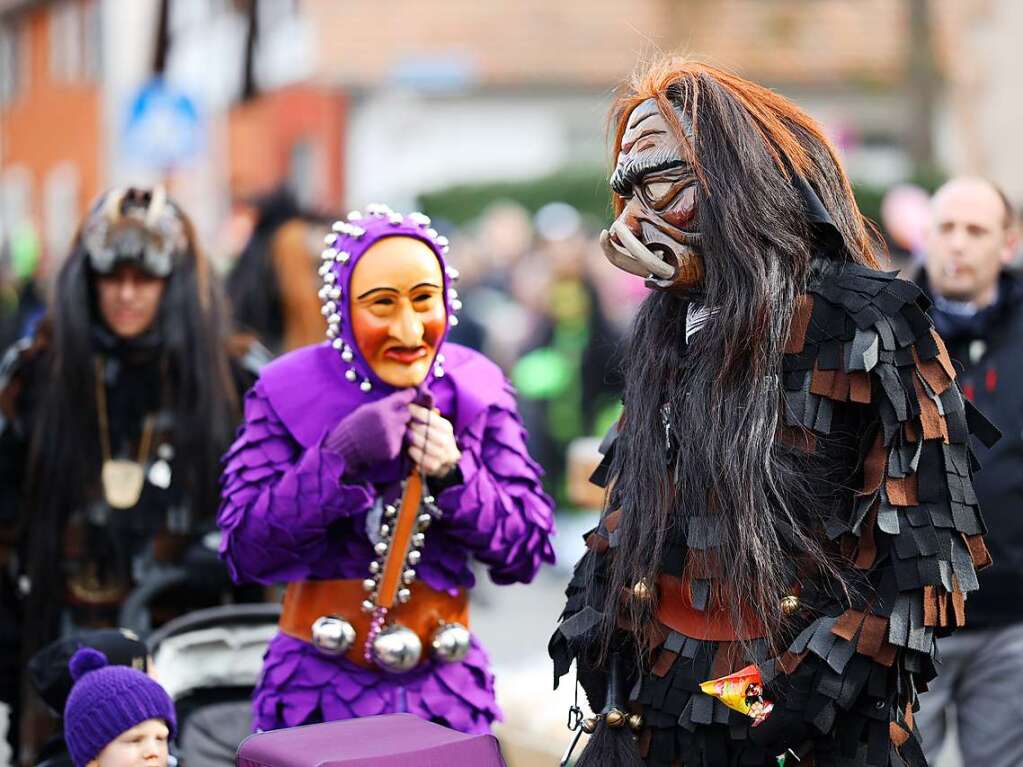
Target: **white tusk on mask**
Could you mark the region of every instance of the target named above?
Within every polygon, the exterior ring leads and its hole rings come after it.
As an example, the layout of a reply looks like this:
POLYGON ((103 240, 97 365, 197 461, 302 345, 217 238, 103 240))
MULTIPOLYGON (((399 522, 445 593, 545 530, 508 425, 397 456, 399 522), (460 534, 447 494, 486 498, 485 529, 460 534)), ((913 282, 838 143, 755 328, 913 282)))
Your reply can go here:
POLYGON ((643 243, 620 221, 615 221, 611 227, 611 231, 616 234, 629 255, 641 263, 652 275, 665 280, 672 279, 675 275, 675 269, 658 257, 643 243))
POLYGON ((604 255, 612 265, 628 273, 645 278, 649 275, 648 270, 644 269, 641 263, 625 250, 611 241, 608 230, 602 230, 599 240, 604 255))

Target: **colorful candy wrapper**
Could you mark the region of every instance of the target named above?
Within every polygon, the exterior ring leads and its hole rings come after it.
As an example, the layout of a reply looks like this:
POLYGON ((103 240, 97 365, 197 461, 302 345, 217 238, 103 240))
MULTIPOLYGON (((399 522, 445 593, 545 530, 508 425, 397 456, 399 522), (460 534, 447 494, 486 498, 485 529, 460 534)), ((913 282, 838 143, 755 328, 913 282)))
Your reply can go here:
POLYGON ((763 722, 773 709, 773 702, 766 700, 763 695, 763 684, 760 672, 756 665, 750 665, 732 674, 700 683, 700 687, 703 692, 719 700, 728 707, 746 715, 753 719, 752 726, 756 727, 763 722))

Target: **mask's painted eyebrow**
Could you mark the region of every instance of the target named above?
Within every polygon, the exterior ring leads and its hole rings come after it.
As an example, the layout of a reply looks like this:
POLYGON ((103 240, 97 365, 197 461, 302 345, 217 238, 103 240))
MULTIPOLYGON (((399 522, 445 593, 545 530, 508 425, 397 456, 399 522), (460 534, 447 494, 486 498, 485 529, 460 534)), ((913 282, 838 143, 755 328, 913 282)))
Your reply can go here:
POLYGON ((377 287, 369 290, 358 296, 357 299, 361 300, 370 296, 378 292, 384 292, 394 294, 398 294, 399 292, 396 288, 390 287, 377 287))
MULTIPOLYGON (((384 286, 379 287, 373 288, 358 296, 357 299, 361 300, 370 296, 378 292, 382 292, 399 295, 401 291, 396 288, 384 286)), ((410 290, 416 290, 420 288, 427 287, 434 288, 439 290, 440 286, 434 283, 428 281, 424 281, 412 287, 410 290)))
POLYGON ((662 151, 647 155, 627 158, 616 167, 609 182, 611 189, 619 195, 628 195, 634 184, 644 176, 650 173, 684 167, 686 163, 674 153, 669 151, 662 151))

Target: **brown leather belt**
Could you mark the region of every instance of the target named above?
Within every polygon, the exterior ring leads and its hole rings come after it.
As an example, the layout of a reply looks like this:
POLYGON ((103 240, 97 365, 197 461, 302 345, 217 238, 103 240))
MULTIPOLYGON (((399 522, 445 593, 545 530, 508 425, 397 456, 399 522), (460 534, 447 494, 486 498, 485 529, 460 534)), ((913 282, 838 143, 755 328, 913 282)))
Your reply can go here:
POLYGON ((658 577, 659 595, 657 619, 666 626, 688 637, 709 641, 729 641, 750 640, 765 637, 766 633, 759 621, 751 616, 745 618, 741 627, 737 630, 730 610, 726 607, 709 608, 706 612, 698 610, 691 605, 689 585, 678 577, 662 574, 658 577))
MULTIPOLYGON (((312 625, 321 616, 338 616, 348 621, 356 631, 356 640, 344 655, 349 661, 365 668, 378 669, 373 663, 366 661, 363 655, 365 642, 370 630, 372 615, 362 612, 361 605, 366 596, 362 580, 355 579, 290 582, 285 594, 278 627, 283 633, 306 642, 312 642, 312 625)), ((463 588, 456 597, 434 589, 418 580, 409 586, 411 597, 406 604, 397 604, 388 611, 388 621, 402 624, 419 636, 425 650, 429 647, 433 633, 441 624, 457 622, 468 628, 469 624, 468 594, 463 588)), ((430 658, 428 652, 423 652, 423 660, 430 658)))

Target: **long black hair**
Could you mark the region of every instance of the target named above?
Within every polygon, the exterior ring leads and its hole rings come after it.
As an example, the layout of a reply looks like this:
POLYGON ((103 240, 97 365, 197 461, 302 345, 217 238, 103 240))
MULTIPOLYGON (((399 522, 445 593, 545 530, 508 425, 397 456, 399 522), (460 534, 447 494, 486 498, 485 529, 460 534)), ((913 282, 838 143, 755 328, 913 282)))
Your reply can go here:
MULTIPOLYGON (((699 178, 698 217, 705 274, 702 301, 717 312, 685 349, 686 298, 655 291, 645 300, 635 321, 625 363, 625 415, 611 470, 612 497, 622 508, 619 537, 607 594, 605 636, 609 640, 619 613, 621 595, 642 579, 655 580, 670 538, 684 538, 684 524, 702 525, 719 544, 706 555, 690 548, 686 576, 710 579, 712 603, 729 608, 736 623, 760 622, 771 641, 784 621, 779 603, 792 583, 791 551, 799 551, 841 583, 841 573, 819 542, 819 503, 805 485, 806 467, 799 464, 798 451, 787 450, 776 440, 781 424, 781 371, 790 322, 804 289, 816 243, 796 181, 797 174, 808 182, 832 217, 845 242, 832 256, 873 266, 872 242, 835 154, 819 127, 794 105, 770 91, 710 66, 669 58, 634 80, 617 102, 612 118, 619 141, 631 110, 641 102, 654 97, 699 178), (666 466, 665 418, 675 439, 676 463, 666 466), (687 138, 676 110, 686 115, 693 134, 687 138)), ((647 625, 657 601, 630 598, 627 610, 631 626, 647 625)))
MULTIPOLYGON (((63 596, 63 531, 70 514, 98 496, 101 461, 95 389, 95 332, 102 324, 96 299, 95 278, 80 230, 57 277, 48 315, 41 321, 39 387, 35 398, 21 534, 31 588, 26 611, 27 652, 50 636, 63 596)), ((178 254, 166 283, 152 335, 159 339, 161 361, 165 368, 164 395, 174 419, 175 476, 181 478, 197 524, 214 520, 218 503, 219 459, 229 443, 239 416, 239 402, 229 359, 228 326, 224 300, 196 240, 191 222, 181 213, 187 248, 178 254)))
POLYGON ((279 346, 284 334, 285 321, 278 280, 272 257, 272 241, 279 228, 290 220, 304 216, 291 192, 283 187, 256 201, 256 221, 251 235, 226 279, 226 290, 237 322, 243 327, 250 329, 274 347, 279 346))

